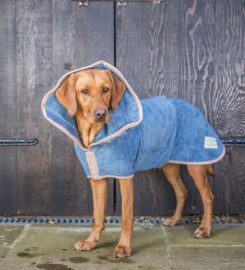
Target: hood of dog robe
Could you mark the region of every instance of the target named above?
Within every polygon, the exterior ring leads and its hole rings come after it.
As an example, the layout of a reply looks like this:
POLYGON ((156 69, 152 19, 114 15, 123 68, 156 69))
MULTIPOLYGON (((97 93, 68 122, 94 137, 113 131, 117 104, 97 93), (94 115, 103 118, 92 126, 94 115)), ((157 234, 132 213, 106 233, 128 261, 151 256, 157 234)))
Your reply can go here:
POLYGON ((77 69, 67 73, 61 77, 56 86, 45 95, 42 102, 42 111, 47 120, 73 140, 76 153, 88 178, 100 179, 106 177, 128 178, 133 176, 134 172, 160 167, 170 162, 176 163, 197 164, 210 164, 216 162, 224 156, 224 147, 218 136, 197 108, 183 101, 176 99, 169 99, 164 96, 140 100, 119 70, 105 61, 100 61, 89 66, 77 69), (82 145, 77 128, 75 118, 69 116, 66 109, 60 104, 55 95, 55 92, 66 78, 71 74, 89 68, 108 69, 121 80, 125 82, 126 90, 116 110, 110 111, 110 121, 97 135, 93 143, 87 149, 82 145))

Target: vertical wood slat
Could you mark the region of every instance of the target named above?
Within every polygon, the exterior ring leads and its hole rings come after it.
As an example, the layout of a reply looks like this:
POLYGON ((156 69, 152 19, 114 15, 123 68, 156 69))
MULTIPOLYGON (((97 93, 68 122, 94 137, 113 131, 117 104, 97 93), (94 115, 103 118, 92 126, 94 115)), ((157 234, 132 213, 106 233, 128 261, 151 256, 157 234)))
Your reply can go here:
POLYGON ((42 115, 40 107, 41 100, 47 89, 51 83, 52 66, 50 60, 52 57, 52 49, 51 14, 52 6, 49 0, 40 1, 20 0, 16 0, 16 39, 17 99, 17 132, 18 136, 23 136, 36 137, 39 141, 38 145, 31 147, 20 147, 17 149, 18 169, 18 190, 17 205, 19 214, 39 214, 50 213, 51 193, 50 177, 51 173, 50 167, 51 161, 51 137, 49 125, 42 115))
MULTIPOLYGON (((179 1, 178 15, 180 22, 178 31, 179 35, 178 39, 180 60, 179 63, 179 86, 178 97, 191 103, 200 108, 207 119, 212 123, 212 119, 214 110, 212 106, 212 96, 215 90, 215 82, 216 78, 215 69, 215 31, 216 9, 215 1, 211 0, 205 1, 190 1, 179 1)), ((183 177, 188 190, 188 198, 185 209, 185 213, 200 213, 202 210, 202 205, 198 191, 185 169, 183 169, 183 177)), ((210 178, 209 182, 212 189, 216 194, 217 190, 214 190, 214 178, 210 178)))
MULTIPOLYGON (((227 0, 225 1, 216 1, 216 23, 215 34, 216 38, 215 47, 215 73, 216 77, 215 88, 212 98, 213 117, 212 120, 214 125, 221 135, 244 136, 245 132, 245 3, 241 0, 235 1, 227 0)), ((231 148, 227 148, 227 153, 223 162, 218 163, 216 169, 218 173, 215 181, 216 193, 216 207, 218 212, 235 213, 244 213, 245 207, 244 195, 245 191, 245 177, 244 173, 245 155, 245 151, 244 147, 238 148, 235 147, 231 148)))
MULTIPOLYGON (((244 41, 245 37, 244 30, 244 6, 241 1, 216 1, 212 0, 204 1, 189 0, 185 1, 174 0, 159 4, 157 8, 148 3, 144 5, 134 3, 124 9, 117 8, 117 60, 118 66, 129 80, 140 97, 154 96, 163 94, 168 96, 182 98, 199 107, 213 125, 220 135, 244 135, 245 126, 244 121, 244 75, 244 41)), ((228 153, 222 162, 215 165, 217 176, 209 180, 216 197, 215 212, 220 213, 235 213, 244 212, 245 204, 241 202, 245 187, 244 170, 244 149, 229 148, 228 153)), ((135 189, 136 197, 135 214, 169 214, 174 208, 173 193, 168 183, 164 182, 161 174, 155 170, 138 174, 135 178, 135 189)), ((202 206, 196 189, 183 168, 184 179, 189 191, 189 196, 184 213, 202 213, 202 206)), ((120 202, 117 208, 119 213, 120 202)))
MULTIPOLYGON (((178 92, 178 45, 177 41, 178 25, 178 18, 177 14, 178 8, 178 1, 170 1, 167 5, 163 4, 155 5, 151 3, 129 3, 125 9, 119 7, 117 10, 117 59, 118 67, 122 72, 131 84, 136 93, 142 98, 163 94, 172 96, 176 96, 178 92)), ((149 215, 155 215, 164 212, 171 212, 174 208, 174 196, 169 184, 163 181, 163 176, 161 172, 157 170, 137 173, 134 178, 135 196, 135 214, 138 215, 144 214, 149 215)), ((117 213, 120 213, 120 201, 117 206, 117 213)))
MULTIPOLYGON (((99 60, 103 59, 109 62, 113 63, 113 3, 90 3, 88 7, 79 9, 76 2, 72 2, 65 0, 54 0, 53 3, 53 62, 53 86, 60 76, 68 71, 65 67, 72 69, 87 65, 99 60)), ((81 165, 75 155, 71 141, 53 127, 52 132, 52 169, 52 184, 53 186, 52 197, 54 201, 52 212, 59 214, 92 214, 92 197, 89 182, 81 169, 81 165)), ((113 214, 113 184, 110 180, 110 194, 108 206, 108 214, 113 214)))
MULTIPOLYGON (((0 16, 0 83, 0 110, 1 108, 0 117, 0 136, 12 137, 16 135, 16 79, 15 60, 16 56, 15 47, 16 43, 15 30, 15 1, 3 0, 5 1, 1 1, 0 16)), ((0 214, 6 212, 14 214, 16 211, 16 185, 17 181, 16 154, 16 147, 0 147, 0 214)))

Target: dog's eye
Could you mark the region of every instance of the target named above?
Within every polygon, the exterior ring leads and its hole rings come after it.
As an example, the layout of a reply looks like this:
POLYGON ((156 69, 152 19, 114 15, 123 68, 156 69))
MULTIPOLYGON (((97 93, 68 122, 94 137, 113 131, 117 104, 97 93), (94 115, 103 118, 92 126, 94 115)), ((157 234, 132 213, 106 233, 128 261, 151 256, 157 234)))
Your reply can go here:
POLYGON ((86 94, 90 93, 89 92, 88 89, 85 88, 81 90, 81 93, 86 94))
POLYGON ((103 93, 105 93, 109 92, 110 89, 108 87, 104 87, 103 89, 103 93))

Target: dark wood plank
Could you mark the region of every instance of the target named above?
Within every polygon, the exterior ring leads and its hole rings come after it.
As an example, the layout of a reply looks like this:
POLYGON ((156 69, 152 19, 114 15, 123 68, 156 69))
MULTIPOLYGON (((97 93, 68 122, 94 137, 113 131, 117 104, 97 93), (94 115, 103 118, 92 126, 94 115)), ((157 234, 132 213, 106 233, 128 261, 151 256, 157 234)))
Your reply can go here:
MULTIPOLYGON (((77 8, 79 3, 65 0, 54 0, 53 3, 53 67, 53 86, 60 76, 68 71, 67 68, 72 69, 87 65, 102 59, 113 63, 113 3, 89 3, 88 8, 77 8)), ((53 200, 52 211, 57 214, 92 214, 92 200, 89 182, 82 171, 81 166, 75 155, 71 141, 67 138, 59 131, 52 127, 52 183, 53 187, 52 196, 53 200)), ((110 196, 108 206, 108 214, 112 214, 113 210, 113 182, 110 182, 110 196)))
MULTIPOLYGON (((215 127, 221 135, 245 136, 245 83, 244 79, 245 73, 245 2, 242 0, 233 1, 227 0, 225 1, 216 1, 216 23, 215 34, 216 38, 215 47, 215 74, 216 80, 215 89, 212 94, 212 121, 215 127)), ((217 211, 227 213, 244 213, 245 209, 244 193, 245 189, 245 180, 244 167, 245 161, 244 148, 237 148, 227 148, 227 153, 225 159, 217 165, 217 182, 215 188, 217 211)))
POLYGON ((210 109, 212 93, 215 85, 215 40, 215 18, 216 10, 215 1, 211 0, 205 1, 190 1, 181 1, 179 8, 179 18, 180 22, 179 27, 179 56, 180 54, 179 90, 178 97, 179 97, 193 104, 200 108, 207 118, 210 118, 211 109, 210 109))
POLYGON ((227 147, 226 151, 226 155, 224 159, 219 163, 215 166, 216 174, 215 179, 213 183, 214 187, 215 199, 215 206, 214 210, 216 213, 235 214, 239 214, 244 213, 245 207, 244 197, 245 187, 244 165, 245 163, 245 147, 227 147))
MULTIPOLYGON (((211 0, 205 1, 191 1, 180 1, 178 13, 179 21, 179 38, 178 42, 179 46, 179 78, 178 95, 177 97, 185 100, 198 107, 210 122, 212 122, 213 111, 212 104, 212 96, 214 92, 216 79, 215 68, 215 49, 216 35, 215 31, 216 7, 215 1, 211 0)), ((186 170, 183 168, 183 178, 188 190, 188 198, 185 209, 185 213, 198 213, 202 212, 202 206, 199 194, 191 179, 187 174, 186 170)), ((209 182, 213 190, 213 179, 210 178, 209 182)))
MULTIPOLYGON (((0 117, 0 136, 4 136, 11 137, 16 135, 16 88, 15 49, 16 42, 15 41, 15 1, 3 0, 5 1, 1 1, 0 16, 0 83, 0 106, 1 110, 0 117)), ((0 147, 0 214, 9 213, 16 213, 16 179, 17 175, 16 164, 16 147, 0 147)))
MULTIPOLYGON (((117 7, 117 63, 118 67, 123 73, 141 98, 160 95, 164 94, 172 97, 178 95, 178 68, 179 64, 178 59, 178 1, 170 1, 157 5, 150 3, 129 3, 126 8, 117 7)), ((135 215, 157 215, 169 212, 174 209, 175 202, 172 189, 166 181, 160 171, 156 170, 152 170, 142 173, 137 173, 134 178, 135 184, 135 215)), ((120 213, 120 201, 117 202, 117 213, 120 213)), ((117 199, 121 197, 118 193, 117 199)))
POLYGON ((50 0, 38 1, 26 0, 24 1, 16 1, 16 49, 17 57, 16 61, 17 73, 17 114, 16 118, 18 135, 38 138, 39 144, 35 146, 19 147, 17 151, 18 165, 18 191, 17 202, 19 214, 50 214, 52 199, 51 195, 52 187, 50 180, 51 176, 51 169, 50 171, 52 149, 50 128, 46 120, 43 118, 40 107, 41 100, 44 94, 51 84, 52 76, 52 64, 50 60, 52 59, 52 23, 51 16, 52 4, 50 0))
POLYGON ((215 29, 216 39, 215 48, 216 52, 215 65, 216 69, 215 71, 217 80, 214 93, 212 98, 213 102, 214 113, 213 120, 214 124, 222 135, 244 136, 245 118, 245 97, 244 93, 245 85, 244 81, 245 65, 245 15, 245 5, 243 0, 232 1, 228 0, 226 1, 217 1, 216 30, 215 29))

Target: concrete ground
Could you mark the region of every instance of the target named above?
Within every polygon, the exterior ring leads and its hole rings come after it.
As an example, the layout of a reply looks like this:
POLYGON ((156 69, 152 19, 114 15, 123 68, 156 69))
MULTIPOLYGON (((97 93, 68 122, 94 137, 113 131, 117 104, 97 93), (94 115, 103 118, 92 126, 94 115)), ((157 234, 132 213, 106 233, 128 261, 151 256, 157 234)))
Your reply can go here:
POLYGON ((112 257, 112 250, 116 243, 119 236, 119 226, 108 226, 102 235, 102 239, 95 250, 87 252, 77 252, 72 249, 73 243, 82 238, 86 238, 91 228, 87 226, 71 225, 0 225, 0 270, 26 270, 31 269, 58 270, 87 269, 111 270, 128 269, 134 270, 177 269, 203 269, 213 270, 220 269, 245 269, 245 225, 214 225, 214 234, 212 238, 203 240, 193 239, 192 234, 196 226, 190 225, 181 225, 174 228, 160 227, 146 227, 136 226, 134 230, 134 247, 132 257, 121 259, 116 259, 112 257))

